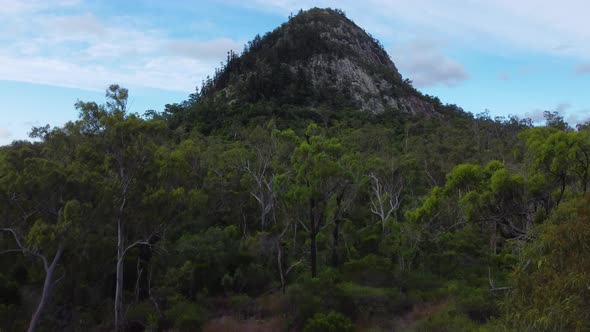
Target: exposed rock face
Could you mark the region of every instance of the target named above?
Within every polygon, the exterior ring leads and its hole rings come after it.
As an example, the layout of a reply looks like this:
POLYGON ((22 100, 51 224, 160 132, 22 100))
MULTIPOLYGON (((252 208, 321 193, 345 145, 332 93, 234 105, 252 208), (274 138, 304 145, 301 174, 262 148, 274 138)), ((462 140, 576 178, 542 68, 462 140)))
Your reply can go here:
POLYGON ((422 113, 428 116, 436 116, 433 106, 422 98, 408 83, 404 81, 390 58, 378 42, 339 11, 315 8, 292 17, 280 27, 262 37, 258 37, 248 44, 246 49, 240 57, 232 57, 225 68, 220 72, 212 83, 212 91, 223 91, 225 96, 235 101, 277 100, 282 103, 301 104, 311 106, 326 104, 360 109, 376 113, 392 108, 411 113, 422 113))

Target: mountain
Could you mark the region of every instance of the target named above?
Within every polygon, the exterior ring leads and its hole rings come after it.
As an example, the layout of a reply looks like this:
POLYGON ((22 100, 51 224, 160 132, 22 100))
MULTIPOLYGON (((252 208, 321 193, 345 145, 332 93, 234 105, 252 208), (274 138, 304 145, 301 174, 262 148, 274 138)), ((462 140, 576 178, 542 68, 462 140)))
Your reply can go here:
POLYGON ((228 53, 227 63, 217 71, 214 77, 204 82, 201 92, 202 97, 226 98, 228 103, 254 103, 260 101, 272 101, 281 105, 286 104, 306 106, 358 109, 373 113, 380 113, 388 109, 396 109, 404 112, 432 117, 438 115, 432 102, 413 88, 408 80, 404 80, 391 59, 379 42, 349 19, 339 10, 314 8, 306 11, 301 11, 279 27, 261 37, 257 36, 248 43, 240 56, 232 52, 228 53))

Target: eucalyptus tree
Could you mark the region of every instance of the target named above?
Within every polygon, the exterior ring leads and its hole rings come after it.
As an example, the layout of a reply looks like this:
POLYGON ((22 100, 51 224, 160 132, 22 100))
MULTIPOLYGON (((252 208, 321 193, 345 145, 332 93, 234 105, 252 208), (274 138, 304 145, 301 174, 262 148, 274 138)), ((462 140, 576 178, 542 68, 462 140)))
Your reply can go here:
POLYGON ((310 245, 310 265, 312 277, 317 277, 317 237, 320 231, 330 224, 330 214, 338 214, 337 209, 342 208, 343 198, 350 189, 352 178, 344 164, 344 150, 340 142, 334 138, 328 138, 323 135, 317 125, 311 124, 306 131, 306 139, 294 150, 291 161, 295 174, 293 183, 289 193, 292 200, 307 213, 306 222, 298 220, 309 235, 310 245))
POLYGON ((3 148, 4 156, 0 161, 0 198, 3 202, 0 207, 3 218, 0 222, 0 230, 8 236, 2 241, 6 249, 0 250, 0 253, 19 253, 25 256, 37 258, 42 264, 44 275, 43 285, 38 303, 29 323, 28 331, 34 331, 39 324, 47 306, 51 301, 56 284, 63 276, 55 280, 64 254, 68 249, 73 252, 82 239, 80 229, 82 206, 76 198, 76 179, 70 167, 62 162, 72 157, 52 154, 52 142, 45 141, 41 143, 32 143, 22 142, 3 148))
POLYGON ((127 114, 127 108, 128 90, 117 85, 110 85, 106 92, 106 104, 98 105, 94 102, 78 102, 76 106, 80 113, 79 123, 82 134, 86 136, 87 142, 86 152, 92 156, 87 159, 93 162, 88 168, 97 168, 102 177, 104 191, 112 197, 112 217, 116 225, 117 240, 115 289, 115 301, 114 305, 115 317, 115 330, 121 330, 124 324, 123 290, 124 284, 124 259, 129 250, 140 245, 151 246, 159 227, 153 224, 141 225, 142 230, 132 234, 135 240, 129 241, 130 235, 127 231, 128 221, 139 223, 128 210, 140 208, 142 192, 147 184, 150 171, 158 145, 162 143, 165 125, 162 121, 154 120, 145 120, 134 114, 127 114))
POLYGON ((528 162, 530 168, 531 178, 534 178, 537 185, 536 193, 537 199, 541 201, 548 214, 562 202, 566 189, 575 192, 579 190, 585 195, 588 186, 590 166, 590 136, 585 128, 578 132, 563 130, 552 127, 529 128, 518 136, 526 143, 528 162))

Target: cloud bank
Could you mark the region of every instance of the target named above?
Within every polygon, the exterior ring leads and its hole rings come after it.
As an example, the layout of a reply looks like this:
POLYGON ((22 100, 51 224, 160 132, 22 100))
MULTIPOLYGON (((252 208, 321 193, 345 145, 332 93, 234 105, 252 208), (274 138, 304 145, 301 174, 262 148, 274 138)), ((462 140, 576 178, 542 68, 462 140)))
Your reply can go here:
POLYGON ((14 1, 0 0, 0 41, 4 46, 0 52, 0 79, 95 90, 101 90, 110 83, 117 82, 126 85, 192 92, 201 79, 212 74, 213 70, 225 56, 228 49, 241 50, 244 42, 225 38, 202 40, 180 39, 169 36, 164 27, 154 28, 149 23, 136 19, 116 17, 100 17, 87 10, 86 4, 76 1, 14 1))
MULTIPOLYGON (((4 45, 0 52, 0 80, 12 80, 97 90, 101 90, 112 81, 126 85, 192 92, 197 84, 214 70, 225 57, 229 49, 240 51, 245 41, 228 35, 216 38, 204 34, 183 38, 174 35, 170 30, 180 22, 172 22, 167 26, 153 18, 159 13, 124 15, 100 15, 94 10, 97 4, 83 0, 59 0, 51 1, 29 0, 0 0, 0 41, 4 45)), ((559 2, 547 0, 498 0, 489 2, 456 0, 416 0, 411 2, 399 0, 335 1, 287 0, 255 0, 247 2, 235 0, 222 0, 214 4, 218 6, 234 6, 261 13, 269 13, 286 18, 289 13, 315 6, 341 8, 362 27, 377 36, 390 51, 393 59, 404 75, 413 80, 418 87, 427 87, 436 85, 455 86, 468 79, 469 75, 464 65, 453 55, 463 52, 479 52, 498 55, 520 54, 524 52, 575 59, 579 65, 574 68, 577 75, 590 74, 590 22, 587 18, 589 4, 584 0, 566 0, 559 2), (425 36, 434 43, 424 43, 425 36)), ((180 2, 171 2, 170 6, 182 6, 180 2)))
POLYGON ((444 54, 442 48, 434 42, 421 40, 416 40, 410 43, 402 45, 395 49, 389 51, 389 54, 397 59, 396 63, 401 71, 413 81, 415 86, 420 87, 428 87, 441 84, 449 86, 454 86, 464 81, 469 77, 463 65, 444 54))

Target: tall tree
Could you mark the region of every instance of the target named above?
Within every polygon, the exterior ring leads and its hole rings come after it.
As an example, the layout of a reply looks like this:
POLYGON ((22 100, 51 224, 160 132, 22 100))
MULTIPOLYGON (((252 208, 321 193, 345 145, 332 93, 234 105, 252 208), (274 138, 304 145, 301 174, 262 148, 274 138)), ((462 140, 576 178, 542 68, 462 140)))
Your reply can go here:
MULTIPOLYGON (((34 145, 24 143, 6 147, 7 154, 0 164, 0 196, 3 202, 0 206, 4 217, 0 224, 0 231, 8 235, 9 248, 0 253, 18 252, 26 256, 36 257, 41 261, 45 276, 39 301, 29 323, 28 331, 34 331, 38 325, 46 308, 52 297, 55 284, 55 275, 65 250, 69 247, 71 250, 79 239, 79 227, 81 206, 71 191, 76 178, 59 162, 47 158, 50 154, 34 145)), ((68 159, 67 155, 61 158, 68 159)))
POLYGON ((292 164, 296 173, 295 182, 291 190, 291 197, 307 210, 307 221, 301 224, 308 233, 310 242, 310 265, 312 277, 317 277, 317 235, 327 225, 330 206, 341 204, 338 200, 344 196, 351 180, 343 165, 342 158, 344 153, 343 148, 339 141, 334 138, 328 138, 321 134, 318 126, 313 124, 307 128, 306 139, 294 150, 292 158, 292 164))
POLYGON ((161 139, 161 134, 166 125, 162 122, 155 120, 144 120, 134 114, 127 114, 126 109, 128 94, 128 90, 117 85, 112 85, 107 89, 106 96, 107 100, 105 105, 99 105, 92 103, 77 102, 76 106, 80 112, 80 121, 82 132, 89 137, 92 151, 99 154, 98 158, 103 157, 101 165, 105 188, 112 193, 114 203, 114 217, 117 227, 116 280, 114 311, 115 311, 115 330, 122 330, 124 325, 123 291, 124 287, 124 258, 129 250, 140 245, 151 246, 150 238, 153 234, 148 227, 144 229, 144 234, 136 235, 136 240, 128 245, 129 235, 126 228, 128 219, 133 219, 128 212, 132 203, 136 209, 141 201, 141 193, 146 181, 145 177, 149 168, 149 164, 155 161, 153 156, 161 139))

